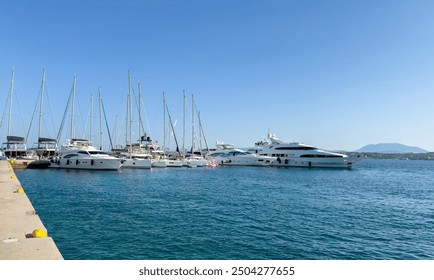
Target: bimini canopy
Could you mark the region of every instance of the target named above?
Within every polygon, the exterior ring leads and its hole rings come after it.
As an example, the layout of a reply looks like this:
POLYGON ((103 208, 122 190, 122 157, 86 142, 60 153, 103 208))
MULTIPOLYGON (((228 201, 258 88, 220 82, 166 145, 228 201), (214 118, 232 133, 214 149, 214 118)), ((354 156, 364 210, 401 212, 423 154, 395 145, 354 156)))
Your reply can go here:
POLYGON ((56 139, 41 137, 38 138, 38 143, 57 143, 57 140, 56 139))
POLYGON ((7 136, 7 143, 12 144, 21 144, 25 143, 25 139, 24 137, 16 136, 7 136))

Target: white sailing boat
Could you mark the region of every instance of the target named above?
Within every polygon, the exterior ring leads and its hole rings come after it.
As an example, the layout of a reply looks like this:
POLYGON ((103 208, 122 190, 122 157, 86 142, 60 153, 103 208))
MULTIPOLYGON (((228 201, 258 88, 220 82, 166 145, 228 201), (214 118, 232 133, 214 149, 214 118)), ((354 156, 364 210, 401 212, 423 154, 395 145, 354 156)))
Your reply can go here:
MULTIPOLYGON (((38 136, 38 140, 36 144, 37 146, 33 149, 40 160, 45 160, 54 157, 58 149, 57 139, 45 137, 42 136, 42 123, 43 109, 43 105, 45 90, 45 69, 43 69, 43 72, 40 93, 39 91, 38 101, 36 102, 35 109, 33 115, 35 115, 37 106, 39 105, 39 113, 38 130, 37 134, 38 136)), ((28 136, 32 126, 33 120, 33 116, 29 127, 28 136)))
POLYGON ((26 160, 25 165, 36 159, 36 154, 31 150, 27 149, 26 141, 25 137, 11 135, 11 126, 13 98, 14 88, 14 82, 15 78, 14 69, 12 69, 12 75, 8 97, 9 101, 9 111, 7 133, 7 141, 3 145, 2 149, 4 157, 11 159, 26 160))
POLYGON ((160 159, 160 161, 164 161, 166 165, 166 167, 174 167, 178 168, 183 167, 183 161, 181 157, 180 158, 180 153, 179 149, 178 142, 175 132, 174 125, 172 121, 171 116, 169 112, 168 107, 166 101, 165 94, 163 91, 163 123, 164 121, 163 128, 164 132, 163 149, 163 155, 160 159), (168 152, 168 150, 166 144, 166 112, 169 119, 170 127, 171 130, 175 141, 176 147, 176 152, 168 152))
MULTIPOLYGON (((195 124, 194 120, 195 120, 194 114, 195 116, 196 106, 194 100, 194 95, 192 95, 191 122, 191 146, 190 153, 187 154, 185 160, 187 164, 187 165, 191 165, 195 167, 203 167, 209 165, 210 162, 202 155, 201 141, 198 142, 198 152, 195 152, 195 144, 196 140, 195 129, 195 124)), ((199 130, 200 134, 202 134, 202 127, 200 122, 199 113, 198 116, 200 129, 199 130)))
POLYGON ((132 105, 131 78, 129 70, 128 72, 128 91, 127 114, 127 120, 128 124, 127 131, 127 135, 129 135, 129 141, 126 145, 122 152, 119 153, 120 157, 124 160, 122 167, 127 168, 132 168, 149 169, 152 167, 151 154, 144 150, 140 142, 138 143, 133 143, 132 138, 132 124, 133 122, 132 105))

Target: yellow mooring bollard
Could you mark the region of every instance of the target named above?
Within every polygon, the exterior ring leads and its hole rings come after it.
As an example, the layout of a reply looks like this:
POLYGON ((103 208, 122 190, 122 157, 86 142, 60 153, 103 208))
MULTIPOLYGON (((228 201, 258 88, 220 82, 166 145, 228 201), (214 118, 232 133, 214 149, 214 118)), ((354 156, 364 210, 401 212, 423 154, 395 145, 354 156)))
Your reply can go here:
POLYGON ((43 238, 47 237, 47 232, 45 230, 41 229, 36 229, 32 232, 32 236, 35 238, 43 238))

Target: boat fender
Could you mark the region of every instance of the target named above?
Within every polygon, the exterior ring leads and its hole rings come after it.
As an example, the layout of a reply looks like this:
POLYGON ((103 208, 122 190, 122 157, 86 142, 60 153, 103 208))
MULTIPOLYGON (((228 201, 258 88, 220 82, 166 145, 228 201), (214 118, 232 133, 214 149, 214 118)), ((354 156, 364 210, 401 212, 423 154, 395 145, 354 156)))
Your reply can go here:
POLYGON ((76 163, 77 166, 79 164, 79 160, 77 158, 76 163))
POLYGON ((285 164, 288 164, 288 159, 285 159, 285 164))
POLYGON ((94 165, 94 160, 92 158, 91 163, 91 165, 94 165))
POLYGON ((70 164, 70 160, 69 159, 66 161, 66 165, 69 165, 70 164))
POLYGON ((277 160, 280 165, 281 161, 280 157, 277 158, 277 159, 277 160))

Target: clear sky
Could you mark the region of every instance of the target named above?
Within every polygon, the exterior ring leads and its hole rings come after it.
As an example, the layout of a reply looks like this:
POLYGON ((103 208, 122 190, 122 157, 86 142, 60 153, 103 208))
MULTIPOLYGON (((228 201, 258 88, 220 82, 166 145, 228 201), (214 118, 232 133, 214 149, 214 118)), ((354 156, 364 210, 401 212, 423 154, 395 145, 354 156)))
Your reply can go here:
MULTIPOLYGON (((8 112, 4 113, 13 67, 16 71, 11 134, 24 136, 27 132, 40 88, 43 68, 46 69, 46 98, 44 102, 44 137, 56 137, 71 89, 74 74, 77 78, 76 130, 81 138, 88 113, 90 94, 96 95, 100 86, 112 134, 124 135, 126 102, 128 90, 128 70, 130 70, 135 93, 140 80, 146 115, 145 128, 159 143, 163 142, 163 115, 162 92, 165 92, 172 119, 177 121, 176 127, 178 140, 182 137, 183 89, 188 97, 187 112, 191 115, 190 94, 194 94, 207 139, 212 147, 217 139, 235 144, 239 147, 251 147, 257 141, 265 138, 268 131, 287 141, 299 141, 327 149, 354 150, 371 143, 397 142, 434 151, 434 1, 369 0, 357 1, 242 0, 238 1, 168 0, 77 0, 59 1, 49 0, 29 1, 1 1, 0 6, 0 108, 2 115, 1 141, 5 141, 8 112), (115 132, 116 115, 118 125, 115 132)), ((99 120, 95 96, 92 139, 98 146, 99 120)), ((190 122, 188 117, 187 141, 191 141, 190 122)), ((61 139, 68 138, 69 122, 61 139)), ((37 138, 32 131, 28 146, 37 138)))

